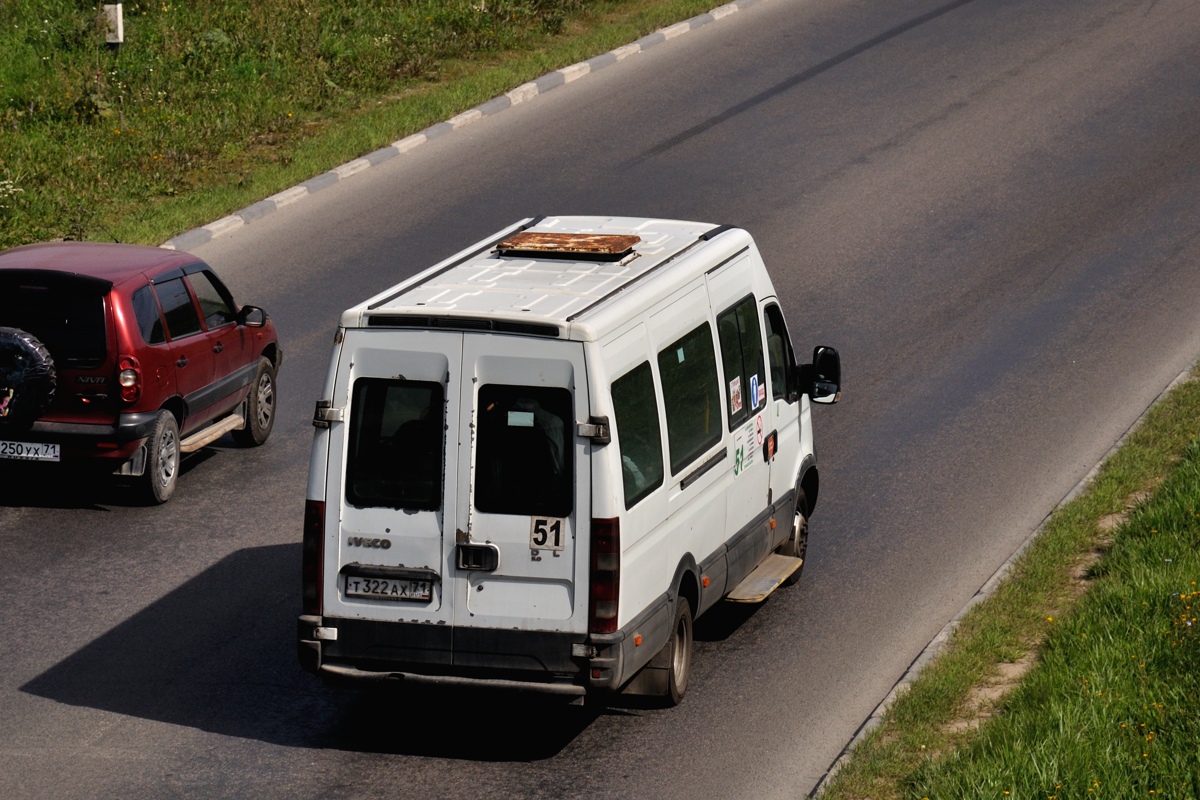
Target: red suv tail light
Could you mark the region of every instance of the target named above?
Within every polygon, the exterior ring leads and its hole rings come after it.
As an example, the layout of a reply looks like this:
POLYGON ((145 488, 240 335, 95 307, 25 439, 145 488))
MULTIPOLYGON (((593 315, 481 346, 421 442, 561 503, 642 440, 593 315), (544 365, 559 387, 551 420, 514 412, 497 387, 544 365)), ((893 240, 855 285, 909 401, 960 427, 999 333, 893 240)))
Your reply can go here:
POLYGON ((306 500, 302 549, 302 614, 320 616, 322 611, 323 548, 324 538, 325 501, 306 500))
POLYGON ((619 518, 593 519, 591 525, 589 631, 598 634, 615 632, 617 628, 620 573, 620 551, 619 518))
POLYGON ((121 397, 124 402, 131 404, 136 402, 140 397, 142 389, 142 374, 138 360, 131 356, 121 356, 118 360, 118 381, 121 397))

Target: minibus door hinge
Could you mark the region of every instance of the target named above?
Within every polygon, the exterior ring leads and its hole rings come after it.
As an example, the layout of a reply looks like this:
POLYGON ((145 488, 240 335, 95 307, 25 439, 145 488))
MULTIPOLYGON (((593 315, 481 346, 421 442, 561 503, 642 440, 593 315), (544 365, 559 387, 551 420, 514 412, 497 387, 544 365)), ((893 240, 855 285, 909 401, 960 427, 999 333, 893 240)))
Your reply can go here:
POLYGON ((329 428, 332 422, 340 422, 344 420, 344 409, 333 407, 332 401, 328 400, 318 400, 315 407, 313 419, 313 425, 318 428, 329 428))
POLYGON ((590 439, 594 444, 605 445, 611 442, 611 437, 608 416, 591 416, 586 423, 580 422, 577 426, 577 436, 590 439))

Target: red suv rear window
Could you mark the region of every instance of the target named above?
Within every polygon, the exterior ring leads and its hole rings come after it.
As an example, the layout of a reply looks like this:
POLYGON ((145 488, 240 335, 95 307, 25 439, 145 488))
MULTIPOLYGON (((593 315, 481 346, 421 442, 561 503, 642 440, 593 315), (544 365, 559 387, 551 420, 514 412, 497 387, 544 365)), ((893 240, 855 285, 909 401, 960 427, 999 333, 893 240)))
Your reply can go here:
POLYGON ((105 362, 107 342, 103 296, 86 286, 73 287, 60 281, 53 287, 31 283, 6 284, 0 290, 0 319, 5 320, 5 325, 22 329, 34 335, 46 346, 58 366, 85 369, 99 367, 105 362))

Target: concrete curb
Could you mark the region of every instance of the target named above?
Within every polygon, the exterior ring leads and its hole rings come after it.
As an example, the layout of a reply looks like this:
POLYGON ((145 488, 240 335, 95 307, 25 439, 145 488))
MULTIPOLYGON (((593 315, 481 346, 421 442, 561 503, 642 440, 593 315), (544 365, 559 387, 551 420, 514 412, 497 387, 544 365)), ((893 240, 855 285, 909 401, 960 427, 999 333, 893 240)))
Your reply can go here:
POLYGON ((1017 561, 1044 530, 1053 514, 1079 496, 1093 481, 1106 461, 1123 445, 1128 438, 1143 422, 1149 414, 1174 388, 1190 379, 1191 372, 1197 367, 1193 364, 1178 375, 1154 400, 1084 477, 1080 480, 992 575, 945 627, 930 641, 843 749, 807 797, 818 798, 830 781, 849 759, 860 742, 873 730, 881 724, 884 716, 899 695, 908 689, 920 674, 940 653, 961 621, 974 606, 991 596, 1007 576, 1017 561))
POLYGON ((738 0, 650 34, 634 42, 588 60, 556 70, 447 120, 331 170, 206 225, 181 234, 162 244, 164 248, 185 251, 237 230, 279 209, 297 202, 370 168, 412 151, 426 142, 533 99, 554 89, 566 85, 648 49, 748 8, 762 0, 738 0))

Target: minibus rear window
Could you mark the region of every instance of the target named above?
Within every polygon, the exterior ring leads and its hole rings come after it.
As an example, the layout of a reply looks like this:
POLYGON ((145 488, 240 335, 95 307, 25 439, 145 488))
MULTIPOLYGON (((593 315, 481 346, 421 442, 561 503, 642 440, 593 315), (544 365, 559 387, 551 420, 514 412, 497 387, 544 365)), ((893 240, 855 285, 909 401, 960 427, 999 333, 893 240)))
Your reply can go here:
POLYGON ((475 471, 475 505, 480 511, 515 515, 567 517, 573 506, 573 430, 572 395, 569 389, 559 388, 491 384, 480 387, 478 397, 478 429, 475 471))
POLYGON ((444 390, 441 383, 369 378, 361 378, 355 382, 351 407, 349 452, 347 460, 346 500, 354 506, 400 508, 414 510, 438 510, 441 506, 445 432, 444 413, 444 390))

